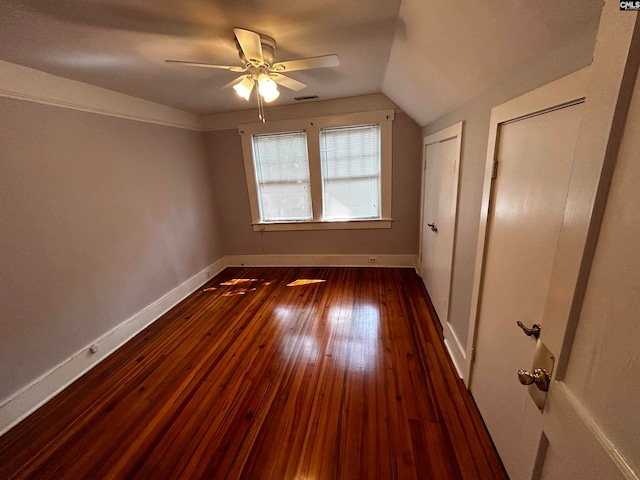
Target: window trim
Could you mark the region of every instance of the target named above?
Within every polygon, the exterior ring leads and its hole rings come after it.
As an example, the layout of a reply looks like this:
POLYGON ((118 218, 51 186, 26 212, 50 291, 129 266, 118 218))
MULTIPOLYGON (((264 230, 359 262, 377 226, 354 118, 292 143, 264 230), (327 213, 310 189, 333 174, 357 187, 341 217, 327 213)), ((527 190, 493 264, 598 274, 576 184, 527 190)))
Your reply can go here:
POLYGON ((392 162, 392 125, 395 115, 394 109, 334 115, 238 125, 238 131, 241 137, 245 171, 252 219, 251 225, 254 231, 349 229, 391 228, 392 162), (376 124, 380 126, 380 138, 381 170, 380 174, 381 194, 381 215, 380 219, 347 220, 331 221, 322 219, 322 180, 320 150, 320 130, 325 128, 346 127, 367 124, 376 124), (262 222, 260 218, 258 192, 254 167, 252 137, 257 135, 283 133, 291 131, 304 131, 307 136, 307 143, 313 220, 302 221, 262 222))

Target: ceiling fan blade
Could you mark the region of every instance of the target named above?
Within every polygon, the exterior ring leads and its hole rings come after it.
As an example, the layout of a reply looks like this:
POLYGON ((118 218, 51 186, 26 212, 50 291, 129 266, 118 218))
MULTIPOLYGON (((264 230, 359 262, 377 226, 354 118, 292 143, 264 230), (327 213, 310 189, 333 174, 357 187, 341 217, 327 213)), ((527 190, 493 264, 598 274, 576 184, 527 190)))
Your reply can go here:
POLYGON ((220 90, 226 89, 229 87, 231 87, 241 82, 244 77, 238 77, 223 85, 221 88, 220 86, 220 90))
POLYGON ((279 72, 287 72, 310 69, 330 67, 334 67, 339 66, 340 63, 338 54, 319 56, 281 62, 275 64, 270 68, 274 71, 279 72))
POLYGON ((271 78, 277 83, 287 88, 296 91, 302 90, 308 86, 304 83, 283 75, 275 73, 273 73, 268 76, 271 78))
POLYGON ((165 60, 166 63, 173 63, 191 66, 206 68, 221 69, 228 70, 234 72, 244 72, 248 69, 245 67, 236 66, 220 65, 205 63, 187 61, 173 60, 165 60))
POLYGON ((237 40, 247 60, 253 64, 261 64, 264 62, 261 42, 259 33, 239 28, 234 28, 233 30, 237 40))

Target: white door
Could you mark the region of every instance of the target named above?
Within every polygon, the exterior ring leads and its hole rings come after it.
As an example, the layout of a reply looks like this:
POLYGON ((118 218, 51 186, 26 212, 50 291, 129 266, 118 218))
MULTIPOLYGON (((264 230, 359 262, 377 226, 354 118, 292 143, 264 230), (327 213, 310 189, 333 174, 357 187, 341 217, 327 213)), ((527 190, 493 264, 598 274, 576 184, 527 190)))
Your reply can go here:
POLYGON ((421 227, 419 273, 422 278, 443 328, 446 342, 454 361, 460 370, 460 360, 464 360, 464 348, 460 344, 449 322, 449 307, 457 210, 462 122, 425 137, 424 148, 424 161, 422 218, 421 227))
MULTIPOLYGON (((637 478, 622 457, 597 420, 584 408, 585 390, 579 391, 566 382, 567 364, 572 353, 572 336, 576 328, 598 228, 604 195, 598 194, 608 183, 602 172, 619 140, 621 130, 611 128, 624 119, 625 111, 614 107, 629 101, 629 90, 620 87, 636 72, 626 68, 628 58, 618 52, 628 52, 632 42, 635 19, 610 21, 615 12, 604 8, 594 65, 499 106, 492 111, 490 139, 478 248, 478 259, 474 292, 474 307, 478 320, 471 390, 511 480, 538 478, 552 479, 569 478, 637 478), (516 325, 516 320, 531 328, 534 323, 541 324, 540 338, 555 358, 546 404, 542 414, 529 396, 530 390, 539 393, 535 386, 521 386, 516 375, 519 369, 531 370, 536 342, 516 325)), ((611 417, 624 423, 631 412, 611 412, 611 417)), ((588 370, 599 362, 594 359, 576 368, 588 370)))
POLYGON ((544 323, 543 317, 555 254, 562 225, 583 106, 578 103, 572 106, 551 108, 543 113, 500 124, 498 130, 497 177, 494 181, 485 258, 483 293, 481 300, 475 362, 471 390, 511 479, 515 480, 531 478, 542 431, 542 418, 527 389, 517 381, 516 372, 519 368, 531 370, 536 344, 535 338, 526 336, 515 322, 520 321, 527 327, 544 323))
POLYGON ((430 145, 426 145, 424 151, 424 174, 422 198, 423 198, 421 229, 421 248, 419 273, 433 303, 435 290, 434 279, 434 266, 435 234, 432 226, 436 220, 438 210, 438 206, 440 185, 440 175, 439 168, 440 164, 438 160, 439 144, 437 143, 430 145))

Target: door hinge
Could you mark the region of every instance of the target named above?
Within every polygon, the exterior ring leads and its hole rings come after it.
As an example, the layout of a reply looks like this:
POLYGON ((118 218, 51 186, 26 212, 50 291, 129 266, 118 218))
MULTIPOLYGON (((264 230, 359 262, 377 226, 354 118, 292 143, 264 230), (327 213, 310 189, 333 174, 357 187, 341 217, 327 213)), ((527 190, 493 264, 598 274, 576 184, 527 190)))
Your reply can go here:
POLYGON ((492 179, 496 179, 497 178, 498 168, 498 161, 496 160, 494 160, 493 165, 492 175, 491 177, 492 179))

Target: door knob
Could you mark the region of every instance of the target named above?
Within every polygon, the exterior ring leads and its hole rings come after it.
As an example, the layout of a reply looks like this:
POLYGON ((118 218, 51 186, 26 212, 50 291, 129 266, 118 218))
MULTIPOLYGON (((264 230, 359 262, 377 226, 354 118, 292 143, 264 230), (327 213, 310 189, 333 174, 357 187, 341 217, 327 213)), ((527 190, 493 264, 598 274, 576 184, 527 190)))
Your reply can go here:
POLYGON ((527 389, 533 401, 541 412, 543 412, 552 378, 551 377, 554 371, 555 357, 539 338, 536 342, 536 347, 530 371, 520 370, 517 372, 519 381, 524 385, 530 385, 527 389), (535 383, 535 388, 531 385, 535 383))
POLYGON ((518 371, 518 378, 521 384, 525 385, 529 385, 535 383, 538 389, 544 392, 548 391, 550 381, 550 377, 548 373, 545 369, 541 368, 535 368, 533 374, 527 371, 522 369, 518 371))

